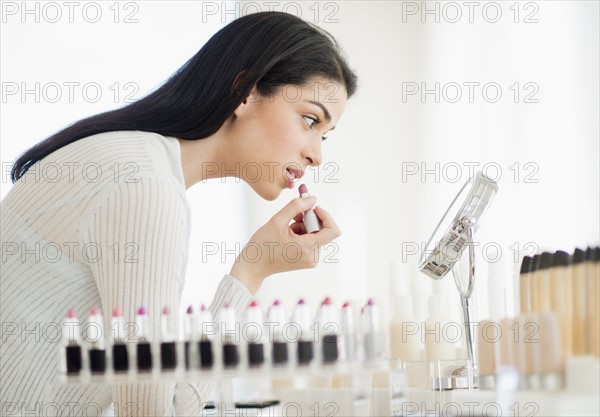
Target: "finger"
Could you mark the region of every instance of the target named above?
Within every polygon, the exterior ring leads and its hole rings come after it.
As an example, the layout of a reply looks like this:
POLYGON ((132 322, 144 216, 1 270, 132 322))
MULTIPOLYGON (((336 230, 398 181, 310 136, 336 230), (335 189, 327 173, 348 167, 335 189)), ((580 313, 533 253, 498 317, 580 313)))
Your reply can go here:
POLYGON ((313 196, 303 198, 299 197, 292 200, 277 213, 273 216, 273 220, 283 225, 288 226, 291 220, 300 214, 312 207, 313 207, 316 202, 316 198, 317 197, 313 196))
POLYGON ((290 228, 294 233, 298 235, 302 235, 306 234, 306 229, 305 225, 301 222, 295 222, 290 225, 290 228))
POLYGON ((303 213, 300 213, 296 215, 293 220, 296 222, 303 222, 303 213))
POLYGON ((319 238, 319 242, 323 244, 329 242, 333 240, 341 235, 341 230, 335 222, 330 214, 325 210, 319 206, 315 206, 314 210, 316 215, 318 216, 322 223, 323 227, 315 236, 319 238))

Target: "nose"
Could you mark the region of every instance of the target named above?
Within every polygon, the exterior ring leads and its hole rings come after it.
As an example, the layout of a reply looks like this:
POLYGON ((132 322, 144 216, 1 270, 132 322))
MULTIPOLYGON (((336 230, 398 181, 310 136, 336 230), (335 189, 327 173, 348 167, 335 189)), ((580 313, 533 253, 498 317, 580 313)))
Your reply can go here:
POLYGON ((319 144, 305 149, 303 157, 308 163, 308 165, 313 166, 319 166, 321 163, 322 158, 321 157, 321 145, 319 141, 319 144))

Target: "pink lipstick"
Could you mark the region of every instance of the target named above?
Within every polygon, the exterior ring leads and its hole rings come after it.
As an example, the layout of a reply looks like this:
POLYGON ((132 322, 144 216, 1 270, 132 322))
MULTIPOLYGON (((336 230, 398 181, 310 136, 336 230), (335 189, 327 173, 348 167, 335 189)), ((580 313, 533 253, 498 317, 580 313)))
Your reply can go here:
POLYGON ((104 337, 103 320, 100 308, 95 307, 91 309, 91 313, 88 319, 87 327, 95 329, 98 332, 97 337, 90 341, 89 357, 90 371, 95 374, 104 373, 106 369, 106 353, 104 341, 104 337))
POLYGON ((148 372, 152 370, 153 363, 152 362, 152 350, 150 341, 148 337, 145 333, 147 328, 147 317, 145 307, 139 307, 136 318, 136 323, 138 334, 138 340, 136 354, 137 354, 136 361, 138 372, 148 372))
POLYGON ((338 336, 336 333, 337 326, 336 325, 335 315, 330 297, 326 297, 322 302, 319 315, 321 331, 323 332, 322 345, 322 360, 324 364, 336 362, 338 358, 338 336))
POLYGON ((65 351, 64 355, 66 361, 65 366, 66 374, 78 375, 82 368, 82 351, 81 346, 79 321, 75 310, 72 308, 68 310, 67 315, 63 323, 62 336, 62 340, 65 351))
MULTIPOLYGON (((303 220, 307 233, 315 233, 321 230, 321 225, 319 219, 312 208, 303 213, 303 220)), ((300 197, 305 198, 309 197, 310 195, 305 184, 300 184, 299 189, 300 197)))
POLYGON ((205 369, 211 369, 214 363, 214 358, 212 342, 209 337, 209 328, 214 325, 211 312, 202 304, 201 306, 199 319, 201 328, 200 331, 200 340, 198 346, 200 366, 205 369))
POLYGON ((285 324, 284 311, 282 306, 279 300, 275 300, 268 312, 268 320, 276 326, 274 333, 272 349, 272 360, 274 365, 281 365, 288 362, 288 347, 283 335, 283 331, 282 329, 285 324))
POLYGON ((161 317, 161 339, 160 350, 161 366, 163 370, 170 369, 175 369, 177 365, 176 345, 173 333, 171 332, 169 320, 170 311, 167 305, 163 309, 161 317))
POLYGON ((112 359, 113 371, 118 372, 123 372, 129 370, 129 360, 127 346, 124 342, 120 332, 124 330, 124 324, 122 314, 122 312, 118 306, 113 309, 111 324, 111 330, 113 330, 112 359))
POLYGON ((310 313, 307 305, 302 298, 298 302, 294 311, 293 320, 300 329, 301 331, 297 346, 297 360, 299 365, 309 365, 314 357, 314 352, 313 341, 310 332, 310 313))

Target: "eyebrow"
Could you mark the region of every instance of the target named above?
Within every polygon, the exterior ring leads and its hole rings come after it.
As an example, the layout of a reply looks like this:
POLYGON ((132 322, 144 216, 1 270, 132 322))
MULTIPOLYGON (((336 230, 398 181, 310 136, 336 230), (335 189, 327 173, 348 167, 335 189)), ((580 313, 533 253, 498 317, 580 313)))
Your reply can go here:
MULTIPOLYGON (((329 112, 325 106, 321 103, 317 101, 309 100, 305 100, 305 101, 310 103, 316 105, 321 108, 325 116, 326 121, 329 122, 331 121, 331 116, 329 112)), ((330 129, 330 130, 334 130, 335 128, 335 126, 330 129)))

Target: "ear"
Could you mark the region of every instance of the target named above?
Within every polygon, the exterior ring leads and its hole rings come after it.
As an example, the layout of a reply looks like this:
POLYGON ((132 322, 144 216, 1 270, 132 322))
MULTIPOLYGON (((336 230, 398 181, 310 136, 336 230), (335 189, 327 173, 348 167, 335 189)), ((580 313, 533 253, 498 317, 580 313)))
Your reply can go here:
POLYGON ((255 85, 240 105, 235 109, 234 113, 237 118, 244 115, 253 108, 254 105, 258 102, 259 96, 258 90, 256 85, 255 85))

